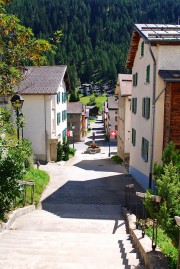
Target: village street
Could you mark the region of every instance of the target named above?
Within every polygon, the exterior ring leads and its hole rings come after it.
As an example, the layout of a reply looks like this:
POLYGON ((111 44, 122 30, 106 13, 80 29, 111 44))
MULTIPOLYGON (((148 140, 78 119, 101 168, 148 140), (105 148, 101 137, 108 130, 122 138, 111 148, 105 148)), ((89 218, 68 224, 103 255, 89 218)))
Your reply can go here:
MULTIPOLYGON (((128 234, 126 234, 126 228, 122 212, 122 207, 125 199, 124 192, 126 184, 134 183, 136 189, 141 191, 141 188, 135 183, 133 178, 129 175, 123 165, 117 164, 108 156, 109 148, 109 143, 104 141, 103 124, 100 117, 96 122, 92 124, 92 130, 85 142, 75 143, 75 147, 77 150, 75 157, 66 162, 54 163, 49 163, 46 165, 41 165, 40 169, 46 170, 50 175, 50 182, 42 196, 39 209, 32 212, 17 219, 10 231, 6 231, 1 235, 0 246, 0 269, 40 269, 38 268, 47 269, 71 269, 69 268, 83 269, 94 268, 92 269, 145 268, 141 263, 132 244, 128 234), (101 152, 97 154, 84 154, 87 144, 92 142, 92 132, 95 132, 95 140, 97 144, 101 146, 101 152)), ((114 143, 111 147, 111 154, 115 154, 117 149, 114 143)))

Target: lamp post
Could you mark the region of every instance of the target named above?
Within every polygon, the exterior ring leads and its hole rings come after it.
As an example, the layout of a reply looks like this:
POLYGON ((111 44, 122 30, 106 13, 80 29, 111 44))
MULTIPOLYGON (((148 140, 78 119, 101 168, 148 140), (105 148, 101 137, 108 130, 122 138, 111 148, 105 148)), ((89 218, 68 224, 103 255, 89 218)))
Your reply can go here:
POLYGON ((72 126, 73 138, 73 149, 74 147, 74 134, 75 124, 73 122, 72 126))
MULTIPOLYGON (((178 254, 177 268, 178 269, 180 269, 180 231, 179 234, 179 241, 178 254)), ((180 217, 178 216, 173 217, 175 218, 176 223, 179 227, 180 229, 180 217)))
POLYGON ((109 124, 108 128, 109 126, 109 152, 108 156, 110 157, 110 136, 111 124, 109 124))
POLYGON ((19 136, 20 136, 19 134, 20 124, 19 120, 20 114, 19 112, 22 108, 24 101, 24 100, 21 95, 20 96, 17 92, 11 99, 11 103, 16 113, 17 121, 17 132, 18 144, 19 142, 19 136))

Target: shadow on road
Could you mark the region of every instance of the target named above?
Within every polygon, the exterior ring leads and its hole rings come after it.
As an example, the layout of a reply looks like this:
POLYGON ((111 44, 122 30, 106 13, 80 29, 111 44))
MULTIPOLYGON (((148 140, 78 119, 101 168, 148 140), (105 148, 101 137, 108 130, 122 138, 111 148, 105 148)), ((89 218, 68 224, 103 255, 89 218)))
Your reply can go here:
POLYGON ((142 189, 134 180, 131 176, 127 175, 114 175, 116 176, 105 177, 91 180, 79 181, 69 181, 48 197, 42 201, 42 209, 43 209, 64 218, 73 218, 96 219, 107 219, 111 220, 120 219, 121 207, 125 205, 125 185, 135 183, 135 191, 142 191, 142 189))

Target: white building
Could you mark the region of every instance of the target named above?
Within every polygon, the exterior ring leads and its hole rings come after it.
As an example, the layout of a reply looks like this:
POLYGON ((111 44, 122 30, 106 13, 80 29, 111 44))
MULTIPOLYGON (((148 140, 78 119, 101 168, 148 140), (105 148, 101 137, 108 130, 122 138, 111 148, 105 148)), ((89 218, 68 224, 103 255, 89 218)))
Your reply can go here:
POLYGON ((144 188, 152 188, 153 184, 153 166, 155 162, 161 163, 161 157, 164 146, 171 140, 175 143, 177 148, 180 148, 180 107, 179 103, 180 93, 180 62, 179 58, 180 54, 180 25, 136 24, 134 28, 132 35, 125 68, 132 69, 133 78, 132 99, 132 115, 131 122, 132 126, 131 130, 132 134, 129 171, 144 188))
POLYGON ((118 80, 117 82, 115 95, 118 97, 118 116, 117 123, 118 127, 117 138, 117 145, 118 147, 117 152, 120 158, 127 162, 129 161, 130 149, 131 139, 130 135, 131 129, 131 101, 132 81, 132 75, 130 74, 119 74, 118 76, 118 80))
POLYGON ((24 137, 29 139, 32 143, 32 147, 36 160, 51 161, 55 161, 57 157, 57 152, 56 148, 58 141, 63 141, 63 137, 66 137, 67 123, 67 109, 66 92, 69 88, 69 81, 66 66, 43 66, 41 67, 27 67, 27 70, 24 75, 24 79, 18 87, 18 92, 23 97, 24 101, 22 110, 25 118, 24 137))

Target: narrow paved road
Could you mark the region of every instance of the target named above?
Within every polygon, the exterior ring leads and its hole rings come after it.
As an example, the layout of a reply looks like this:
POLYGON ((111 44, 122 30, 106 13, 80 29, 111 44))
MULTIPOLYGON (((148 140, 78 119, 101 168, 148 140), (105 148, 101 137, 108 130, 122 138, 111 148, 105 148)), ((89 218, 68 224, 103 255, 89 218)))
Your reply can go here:
MULTIPOLYGON (((92 126, 92 131, 96 131, 96 143, 101 146, 101 152, 97 154, 84 154, 85 149, 92 139, 92 132, 84 142, 74 144, 77 150, 75 157, 67 162, 53 163, 49 163, 46 165, 41 165, 40 169, 46 170, 50 175, 50 182, 42 196, 39 209, 21 217, 16 221, 9 231, 3 232, 0 236, 0 268, 5 269, 92 269, 145 269, 138 257, 129 237, 126 233, 126 228, 121 209, 124 204, 125 196, 124 190, 126 184, 134 183, 137 190, 141 192, 141 189, 127 172, 123 165, 115 164, 113 160, 108 156, 109 149, 108 144, 104 141, 103 126, 102 122, 99 118, 92 126)), ((116 152, 116 146, 112 145, 111 150, 112 154, 116 152)))

